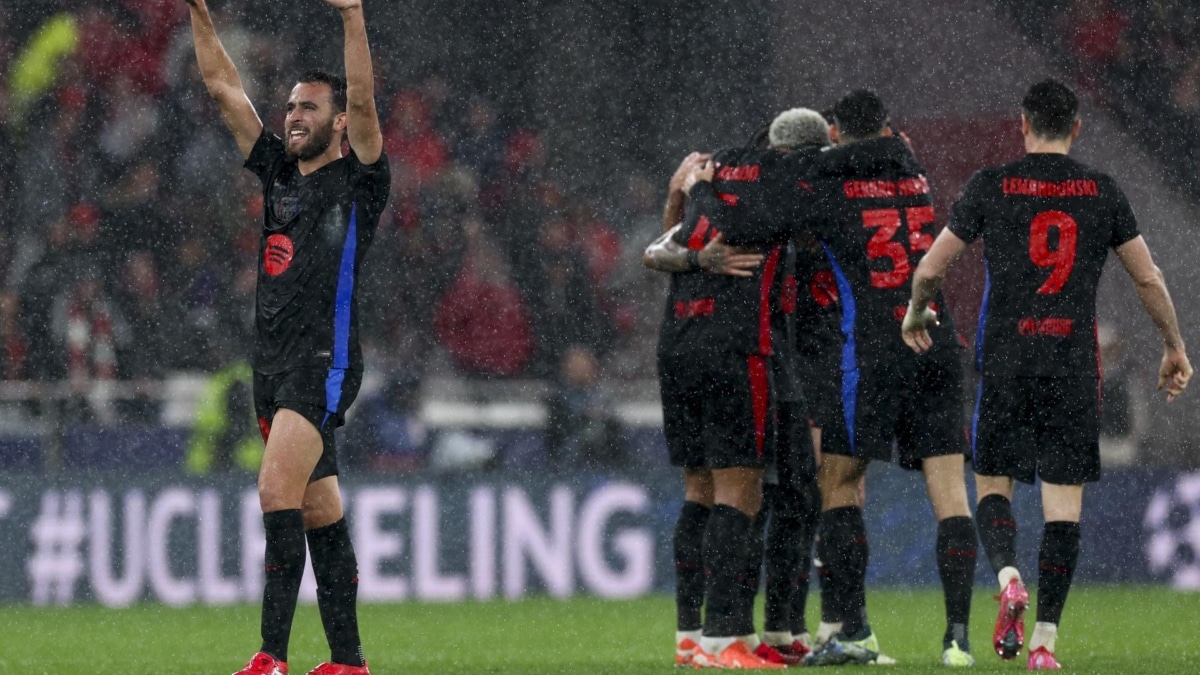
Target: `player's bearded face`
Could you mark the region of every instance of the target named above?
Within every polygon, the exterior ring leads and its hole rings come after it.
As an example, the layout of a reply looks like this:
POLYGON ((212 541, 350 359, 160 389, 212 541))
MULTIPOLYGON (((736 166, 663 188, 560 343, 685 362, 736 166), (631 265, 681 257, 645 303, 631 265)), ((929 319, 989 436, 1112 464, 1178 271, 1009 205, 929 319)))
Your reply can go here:
POLYGON ((326 151, 332 142, 334 131, 334 117, 330 116, 326 121, 307 128, 299 125, 289 129, 288 140, 286 151, 289 155, 301 161, 306 161, 316 158, 326 151))

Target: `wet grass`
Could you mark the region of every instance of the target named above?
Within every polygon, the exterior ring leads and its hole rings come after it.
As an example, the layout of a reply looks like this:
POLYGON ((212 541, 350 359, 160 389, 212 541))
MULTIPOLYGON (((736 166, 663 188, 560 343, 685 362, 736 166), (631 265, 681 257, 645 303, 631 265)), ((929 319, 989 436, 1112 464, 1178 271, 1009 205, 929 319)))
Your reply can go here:
MULTIPOLYGON (((409 673, 495 673, 531 675, 554 673, 671 673, 674 605, 668 597, 616 602, 585 599, 562 601, 539 599, 514 603, 366 605, 360 611, 364 642, 374 675, 409 673)), ((58 609, 0 606, 0 672, 28 675, 198 675, 227 674, 238 668, 257 647, 258 609, 252 606, 177 609, 144 605, 118 611, 93 607, 58 609)), ((1200 665, 1200 595, 1146 587, 1087 587, 1073 590, 1060 633, 1058 655, 1069 673, 1196 673, 1200 665)), ((935 591, 875 591, 869 594, 870 615, 885 652, 901 661, 887 670, 906 673, 946 671, 938 663, 942 625, 941 595, 935 591)), ((976 672, 1025 672, 1024 659, 1004 663, 989 652, 995 604, 988 593, 976 594, 972 625, 976 672)), ((293 675, 301 675, 327 655, 316 607, 304 605, 298 611, 290 657, 293 675)), ((815 601, 808 612, 815 622, 815 601)), ((827 669, 831 674, 855 669, 827 669)))

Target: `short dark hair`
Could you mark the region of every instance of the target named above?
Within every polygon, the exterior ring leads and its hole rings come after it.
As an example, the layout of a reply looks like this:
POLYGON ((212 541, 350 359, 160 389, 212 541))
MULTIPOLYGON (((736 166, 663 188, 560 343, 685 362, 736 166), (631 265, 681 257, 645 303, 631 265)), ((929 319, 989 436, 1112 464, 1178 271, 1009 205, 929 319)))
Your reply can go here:
POLYGON ((298 83, 312 84, 319 83, 328 85, 332 92, 332 102, 336 113, 346 112, 347 103, 346 80, 340 76, 321 70, 314 69, 306 71, 298 78, 298 83))
POLYGON ((1035 135, 1050 140, 1055 140, 1069 137, 1078 117, 1079 100, 1072 90, 1061 82, 1053 79, 1046 79, 1031 86, 1021 104, 1022 109, 1035 135))
POLYGON ((834 106, 833 113, 840 134, 853 138, 864 138, 882 132, 888 120, 888 111, 879 96, 870 90, 861 89, 852 91, 841 98, 834 106))

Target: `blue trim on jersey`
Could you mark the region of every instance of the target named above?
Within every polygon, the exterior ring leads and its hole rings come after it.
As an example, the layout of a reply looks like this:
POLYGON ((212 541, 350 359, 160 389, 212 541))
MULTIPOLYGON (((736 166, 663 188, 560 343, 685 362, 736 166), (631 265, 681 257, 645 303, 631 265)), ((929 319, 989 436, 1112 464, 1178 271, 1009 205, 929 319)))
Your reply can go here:
POLYGON ((839 291, 839 299, 842 310, 841 330, 845 338, 842 353, 842 402, 851 455, 855 455, 855 428, 857 393, 859 381, 859 372, 857 362, 855 331, 857 312, 856 302, 849 281, 831 250, 822 244, 831 265, 839 291))
POLYGON ((342 389, 345 377, 345 369, 335 368, 331 368, 328 372, 325 384, 326 392, 326 414, 322 421, 321 428, 323 429, 331 415, 336 415, 342 395, 342 389))
POLYGON ((982 376, 983 368, 983 358, 984 338, 987 320, 987 315, 990 297, 990 271, 986 255, 983 260, 985 271, 985 282, 977 329, 975 348, 976 365, 978 370, 982 376))
POLYGON ((346 369, 350 367, 350 333, 356 265, 357 231, 357 202, 353 201, 338 276, 335 298, 334 325, 334 337, 332 353, 333 361, 326 378, 326 415, 322 422, 322 428, 331 415, 335 415, 339 409, 346 369))
POLYGON ((335 298, 333 358, 332 368, 350 368, 350 332, 356 265, 357 223, 357 204, 354 200, 352 207, 340 264, 335 298))
POLYGON ((981 404, 984 388, 984 379, 981 373, 978 384, 976 401, 974 406, 971 427, 971 431, 970 446, 973 466, 975 464, 977 448, 978 428, 980 417, 981 404))
POLYGON ((978 434, 978 429, 984 381, 983 365, 984 357, 984 338, 987 321, 987 316, 990 297, 990 271, 988 261, 984 256, 985 282, 977 329, 975 348, 976 365, 979 375, 977 395, 972 418, 970 444, 973 463, 975 462, 978 434))

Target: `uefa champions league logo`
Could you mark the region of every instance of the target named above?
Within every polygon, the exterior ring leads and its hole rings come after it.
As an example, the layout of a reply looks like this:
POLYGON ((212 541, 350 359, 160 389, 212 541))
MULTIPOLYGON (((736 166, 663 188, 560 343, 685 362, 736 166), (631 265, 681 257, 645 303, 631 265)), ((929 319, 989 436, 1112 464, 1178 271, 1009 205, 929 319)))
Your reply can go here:
POLYGON ((1144 524, 1148 536, 1146 548, 1150 571, 1159 576, 1169 575, 1176 589, 1200 589, 1200 491, 1200 471, 1178 477, 1173 485, 1161 487, 1157 490, 1146 509, 1144 524))

